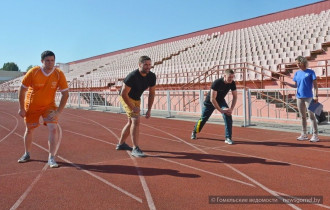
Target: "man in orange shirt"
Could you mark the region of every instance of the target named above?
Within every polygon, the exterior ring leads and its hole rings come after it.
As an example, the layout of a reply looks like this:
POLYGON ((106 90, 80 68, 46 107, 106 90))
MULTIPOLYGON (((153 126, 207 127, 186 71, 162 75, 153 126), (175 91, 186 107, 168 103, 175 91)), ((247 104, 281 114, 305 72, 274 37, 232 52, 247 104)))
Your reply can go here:
POLYGON ((42 115, 44 124, 47 125, 49 132, 48 142, 49 148, 49 154, 48 163, 51 168, 59 167, 54 158, 56 145, 55 142, 57 123, 58 118, 66 104, 69 95, 68 90, 69 90, 66 79, 63 72, 59 69, 54 67, 55 65, 55 54, 50 51, 46 51, 41 54, 42 67, 37 66, 29 70, 23 79, 22 84, 19 90, 19 109, 18 114, 24 118, 26 129, 24 137, 25 154, 17 161, 21 164, 30 160, 30 149, 31 147, 34 129, 39 126, 39 119, 42 115), (58 88, 61 91, 62 95, 59 107, 56 107, 55 100, 55 95, 58 88))

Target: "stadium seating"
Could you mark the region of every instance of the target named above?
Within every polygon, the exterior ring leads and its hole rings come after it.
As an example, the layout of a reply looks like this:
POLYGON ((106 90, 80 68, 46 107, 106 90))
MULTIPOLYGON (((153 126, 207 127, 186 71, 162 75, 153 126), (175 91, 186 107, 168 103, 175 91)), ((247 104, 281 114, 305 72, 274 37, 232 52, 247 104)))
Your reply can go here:
MULTIPOLYGON (((221 31, 215 33, 200 35, 193 38, 186 39, 160 44, 145 48, 102 58, 97 63, 96 60, 71 65, 73 72, 78 72, 85 77, 77 79, 88 81, 90 80, 97 81, 93 83, 92 87, 103 86, 108 82, 116 82, 124 77, 137 66, 137 61, 140 55, 149 55, 155 63, 153 71, 158 75, 158 84, 162 84, 166 85, 187 83, 192 77, 197 76, 216 65, 220 65, 224 68, 240 68, 239 63, 244 62, 250 63, 256 66, 260 66, 273 72, 281 70, 277 66, 284 63, 292 63, 298 55, 309 57, 315 52, 323 53, 325 44, 329 43, 330 39, 330 9, 316 14, 309 14, 248 27, 230 31, 221 34, 221 31), (86 70, 87 64, 91 64, 95 64, 86 70), (88 74, 85 72, 93 72, 88 74)), ((247 78, 251 80, 259 80, 262 75, 255 72, 249 72, 247 78)), ((316 68, 318 76, 323 76, 324 72, 316 68)), ((242 74, 237 73, 237 80, 243 80, 242 74)))
MULTIPOLYGON (((122 84, 122 80, 128 73, 137 68, 138 58, 142 55, 149 55, 154 63, 153 70, 157 76, 157 84, 163 86, 182 85, 187 83, 215 66, 219 69, 234 68, 236 75, 236 80, 241 81, 245 78, 247 80, 270 80, 273 72, 282 72, 286 64, 293 63, 298 55, 305 56, 312 60, 316 60, 314 64, 317 76, 323 77, 330 75, 325 75, 325 68, 329 68, 330 55, 326 50, 330 43, 330 8, 323 8, 318 12, 313 12, 308 5, 298 11, 305 10, 304 14, 287 18, 277 19, 269 22, 269 18, 277 15, 276 13, 244 21, 248 27, 241 26, 231 30, 224 30, 225 27, 235 26, 235 23, 213 28, 210 34, 211 29, 158 41, 98 56, 69 63, 69 73, 66 73, 67 80, 71 83, 71 87, 82 88, 104 88, 110 83, 118 87, 122 84), (317 61, 318 55, 326 54, 325 60, 317 61), (250 70, 242 73, 243 65, 250 70), (253 21, 262 23, 258 24, 252 24, 253 21)), ((18 88, 19 79, 2 85, 1 88, 18 88)), ((213 74, 210 78, 205 78, 205 82, 210 82, 216 78, 213 74)), ((288 10, 281 13, 286 14, 291 12, 288 10)))

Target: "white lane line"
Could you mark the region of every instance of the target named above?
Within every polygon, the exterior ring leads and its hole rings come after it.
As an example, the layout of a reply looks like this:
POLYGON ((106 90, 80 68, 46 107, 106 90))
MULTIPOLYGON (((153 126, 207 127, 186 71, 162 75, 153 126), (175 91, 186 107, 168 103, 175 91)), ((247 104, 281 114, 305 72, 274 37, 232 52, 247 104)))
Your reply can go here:
MULTIPOLYGON (((142 135, 149 136, 160 139, 167 140, 175 142, 181 143, 181 141, 176 140, 164 137, 157 136, 148 134, 140 133, 142 135)), ((86 137, 88 137, 84 135, 85 134, 81 134, 73 131, 68 130, 64 130, 64 131, 79 135, 86 137)), ((107 143, 106 141, 92 137, 88 136, 89 139, 90 138, 106 143, 107 143)), ((110 144, 116 145, 116 144, 108 142, 110 144)), ((116 130, 118 129, 113 129, 116 130)))
POLYGON ((235 179, 225 176, 218 174, 205 170, 185 164, 175 161, 167 159, 168 158, 163 158, 147 154, 150 156, 155 157, 156 157, 162 160, 176 164, 182 166, 189 168, 206 173, 212 175, 235 182, 245 185, 247 185, 251 187, 256 187, 253 184, 247 183, 246 182, 235 179))
POLYGON ((303 148, 303 149, 316 151, 321 152, 323 152, 330 153, 330 150, 324 151, 326 150, 319 149, 307 148, 303 148))
POLYGON ((108 131, 114 136, 118 139, 120 138, 114 133, 114 132, 103 125, 102 124, 90 119, 76 115, 68 113, 66 114, 70 115, 84 119, 92 122, 100 126, 101 127, 102 127, 108 131))
POLYGON ((314 170, 316 170, 324 172, 330 173, 330 170, 323 169, 307 166, 303 165, 290 162, 282 161, 274 159, 263 157, 252 155, 244 153, 236 152, 231 151, 218 148, 208 148, 206 149, 210 149, 222 151, 230 153, 237 154, 244 156, 252 157, 268 160, 276 162, 289 164, 292 165, 299 167, 306 168, 314 170))
POLYGON ((126 151, 131 158, 135 166, 140 179, 140 181, 143 187, 144 192, 146 196, 147 202, 150 210, 156 210, 156 208, 153 200, 149 189, 144 176, 142 171, 139 167, 137 162, 136 159, 131 156, 129 151, 126 151))
MULTIPOLYGON (((141 135, 150 136, 152 137, 175 142, 182 143, 181 141, 172 139, 170 138, 162 137, 154 135, 144 133, 140 133, 141 135)), ((237 137, 237 139, 239 139, 251 142, 270 142, 279 140, 283 140, 278 138, 273 139, 269 139, 265 141, 256 140, 252 139, 249 139, 237 137)), ((301 149, 312 150, 323 152, 330 152, 330 151, 321 150, 309 148, 303 148, 301 149)), ((207 147, 211 148, 212 147, 196 144, 191 144, 194 145, 202 147, 207 147)), ((224 137, 224 135, 214 134, 212 134, 212 135, 224 137)), ((113 130, 120 130, 121 132, 121 129, 115 128, 110 128, 113 130)), ((220 146, 223 147, 228 147, 228 145, 223 145, 225 146, 220 146)), ((280 144, 286 142, 277 142, 280 144)), ((181 129, 176 129, 179 130, 181 129)), ((89 122, 88 124, 90 124, 89 122)))
MULTIPOLYGON (((20 205, 25 199, 32 190, 34 186, 41 178, 44 173, 47 169, 48 167, 48 163, 46 163, 43 168, 39 174, 25 191, 15 203, 10 209, 13 210, 17 209, 20 205)), ((59 138, 58 143, 55 150, 55 154, 54 154, 55 156, 57 152, 61 143, 62 139, 62 130, 59 124, 57 124, 57 126, 59 129, 59 138)), ((49 152, 48 150, 45 151, 49 152)))
MULTIPOLYGON (((257 181, 254 179, 250 177, 244 173, 235 168, 228 164, 226 164, 228 167, 240 174, 258 186, 267 192, 274 196, 279 197, 282 199, 283 199, 279 194, 262 184, 257 181)), ((288 205, 292 208, 295 209, 301 209, 295 205, 291 203, 285 203, 288 205)))
MULTIPOLYGON (((279 194, 283 196, 289 197, 293 199, 299 199, 299 198, 292 196, 279 192, 276 192, 279 194)), ((330 206, 329 206, 322 204, 312 204, 315 205, 328 209, 330 209, 330 206)))
POLYGON ((61 124, 57 124, 57 126, 59 130, 59 138, 55 152, 54 157, 57 153, 59 148, 62 141, 63 134, 62 129, 60 125, 61 124))
MULTIPOLYGON (((250 139, 243 137, 235 137, 235 139, 242 140, 242 141, 257 142, 269 142, 278 141, 280 142, 274 142, 280 144, 284 144, 288 142, 282 141, 284 139, 282 138, 277 138, 265 140, 261 141, 261 140, 250 139)), ((313 150, 323 152, 330 152, 330 151, 314 149, 310 148, 306 148, 304 147, 299 149, 313 150)), ((219 137, 225 137, 225 135, 221 135, 214 133, 209 133, 207 134, 219 137)), ((183 132, 187 130, 181 129, 168 127, 164 127, 173 130, 173 129, 180 130, 183 132)), ((264 129, 261 131, 257 131, 263 133, 268 129, 264 129)), ((285 134, 279 134, 277 135, 282 135, 286 137, 289 135, 285 134)), ((253 128, 257 130, 261 128, 253 128)), ((318 142, 321 143, 322 143, 322 141, 318 142)), ((311 144, 307 144, 305 145, 309 145, 311 144)), ((163 127, 162 127, 163 129, 165 128, 163 127)), ((240 143, 243 144, 245 143, 240 143)), ((203 139, 202 137, 201 139, 203 139)), ((293 139, 295 139, 294 137, 293 139)))
POLYGON ((185 141, 178 137, 160 129, 150 126, 146 124, 140 123, 145 126, 153 129, 164 133, 176 139, 177 139, 183 143, 184 143, 203 153, 206 154, 208 154, 205 151, 195 146, 195 145, 185 141))
MULTIPOLYGON (((138 166, 137 162, 135 161, 133 161, 134 163, 139 176, 141 183, 143 189, 147 200, 148 205, 150 209, 156 209, 156 208, 152 199, 151 194, 149 188, 141 171, 138 166)), ((112 134, 119 140, 119 137, 111 130, 99 123, 93 120, 90 120, 89 118, 89 120, 102 127, 108 131, 112 134)))
POLYGON ((109 186, 115 189, 124 194, 125 194, 135 200, 141 203, 142 203, 142 199, 125 190, 114 184, 95 174, 89 171, 82 168, 68 160, 60 156, 57 157, 64 161, 68 163, 78 169, 84 172, 100 181, 109 186))
MULTIPOLYGON (((97 175, 82 168, 68 160, 61 156, 57 156, 57 157, 65 162, 66 162, 73 166, 81 171, 82 171, 93 177, 102 182, 125 194, 141 203, 142 203, 142 199, 130 193, 119 187, 108 181, 97 175)), ((46 152, 48 152, 48 150, 42 146, 38 144, 33 142, 33 144, 42 150, 43 150, 46 152)), ((21 137, 23 137, 17 133, 14 133, 17 135, 21 137)))
POLYGON ((7 138, 9 136, 14 133, 18 126, 18 121, 17 117, 14 116, 10 114, 0 111, 2 113, 8 115, 12 117, 16 120, 16 124, 14 128, 11 130, 8 129, 1 125, 0 125, 1 127, 7 129, 5 130, 10 131, 7 135, 0 140, 0 142, 1 142, 7 138))
MULTIPOLYGON (((237 173, 238 173, 252 182, 263 189, 264 190, 274 196, 276 196, 281 197, 281 196, 277 194, 277 193, 263 185, 261 183, 250 177, 246 174, 237 169, 230 165, 226 163, 223 164, 227 166, 227 167, 233 170, 237 173)), ((185 141, 184 140, 169 133, 160 129, 156 128, 153 127, 145 124, 142 124, 150 128, 152 128, 159 131, 167 134, 182 141, 182 142, 187 144, 188 145, 194 147, 192 148, 197 148, 197 147, 185 141)), ((300 208, 293 204, 290 203, 286 205, 289 205, 291 208, 296 209, 300 209, 300 208)), ((209 154, 207 152, 199 148, 197 149, 205 154, 209 154)), ((211 154, 210 156, 212 156, 211 154)), ((219 161, 221 161, 220 159, 219 161)))
POLYGON ((112 145, 117 145, 115 144, 110 142, 100 139, 89 136, 83 134, 68 130, 63 130, 66 132, 67 132, 77 135, 92 139, 97 141, 101 141, 100 142, 112 145))
POLYGON ((164 137, 160 137, 160 136, 153 135, 142 133, 139 134, 143 135, 148 136, 160 139, 171 141, 181 143, 180 141, 168 138, 164 137))
MULTIPOLYGON (((264 143, 268 142, 272 143, 274 141, 281 140, 283 139, 273 139, 261 141, 259 140, 255 140, 249 139, 239 138, 246 141, 255 142, 259 142, 261 143, 266 142, 264 143)), ((300 148, 298 149, 313 150, 323 152, 330 152, 330 151, 322 150, 320 149, 308 148, 302 147, 304 148, 300 148)), ((274 142, 280 144, 284 144, 287 142, 283 142, 281 141, 279 142, 274 142)), ((307 145, 312 145, 310 144, 304 144, 307 145)), ((240 144, 242 145, 245 143, 240 144)))
POLYGON ((27 171, 14 173, 2 174, 1 173, 0 177, 11 176, 19 175, 31 173, 39 172, 40 174, 41 170, 30 170, 32 171, 27 171))
MULTIPOLYGON (((222 151, 230 153, 237 154, 245 156, 259 158, 276 162, 290 164, 298 167, 309 168, 307 169, 317 170, 325 172, 330 172, 330 170, 324 169, 322 169, 314 167, 298 164, 295 163, 278 160, 265 157, 257 156, 244 153, 229 151, 230 150, 219 149, 225 147, 230 147, 226 146, 227 145, 216 147, 211 147, 197 144, 193 144, 196 146, 203 147, 205 149, 219 150, 222 151)), ((324 152, 330 152, 330 151, 325 151, 321 150, 324 152)), ((309 149, 307 148, 306 148, 304 149, 309 149)))
MULTIPOLYGON (((248 183, 235 179, 225 176, 218 174, 205 170, 191 166, 184 164, 171 160, 169 160, 165 158, 161 158, 156 155, 147 154, 150 156, 155 157, 156 157, 165 161, 166 161, 181 165, 195 170, 204 172, 205 173, 219 177, 236 182, 246 185, 254 187, 254 185, 248 183)), ((89 136, 66 130, 64 130, 64 131, 72 133, 78 135, 83 136, 87 138, 93 139, 107 144, 113 144, 106 141, 89 136)), ((194 150, 190 150, 187 152, 192 151, 196 151, 195 149, 194 150)))
POLYGON ((48 166, 48 164, 45 164, 43 168, 36 178, 33 181, 30 185, 20 197, 10 209, 10 210, 14 210, 18 208, 23 201, 24 201, 27 196, 32 190, 34 186, 41 178, 41 177, 46 170, 47 170, 48 166))
MULTIPOLYGON (((192 144, 189 143, 184 141, 185 140, 179 139, 180 140, 196 149, 200 151, 199 149, 192 144)), ((247 175, 243 173, 231 166, 229 167, 233 168, 231 169, 234 170, 242 175, 246 175, 247 177, 245 178, 249 177, 247 175)), ((289 204, 289 206, 295 209, 299 209, 298 207, 292 204, 289 204)), ((175 138, 177 138, 177 137, 170 134, 169 135, 175 138)), ((262 189, 266 190, 269 188, 264 188, 262 189)), ((270 194, 272 191, 273 190, 270 190, 270 194)), ((148 126, 152 128, 154 127, 148 126)), ((229 166, 230 165, 226 164, 227 165, 229 166)), ((253 180, 252 177, 251 179, 253 180)), ((251 141, 253 141, 252 139, 251 141)), ((261 186, 263 186, 262 184, 261 186)), ((203 150, 202 151, 203 153, 203 150)))
MULTIPOLYGON (((138 172, 139 177, 146 197, 149 208, 153 209, 157 209, 156 208, 152 199, 150 191, 143 175, 140 169, 139 168, 137 163, 133 161, 135 165, 136 169, 138 172), (140 170, 140 174, 139 172, 140 170)), ((85 119, 94 123, 98 125, 103 128, 109 132, 114 136, 115 136, 118 141, 119 139, 119 137, 111 130, 106 127, 100 123, 90 119, 84 117, 78 116, 79 117, 85 119)), ((70 115, 72 115, 71 113, 70 115)))
POLYGON ((92 125, 92 123, 89 123, 81 121, 69 119, 65 119, 65 121, 69 121, 74 122, 80 124, 92 125))

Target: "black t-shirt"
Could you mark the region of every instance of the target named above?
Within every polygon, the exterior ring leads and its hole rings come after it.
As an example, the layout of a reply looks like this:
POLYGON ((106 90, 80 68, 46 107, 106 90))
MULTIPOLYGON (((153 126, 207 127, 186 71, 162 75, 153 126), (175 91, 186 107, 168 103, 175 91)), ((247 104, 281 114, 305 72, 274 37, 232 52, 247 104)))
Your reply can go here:
POLYGON ((130 92, 128 93, 129 97, 135 100, 140 100, 140 98, 143 93, 148 87, 152 87, 156 85, 156 75, 152 72, 151 71, 144 77, 139 73, 139 69, 137 69, 128 74, 126 78, 124 80, 125 85, 131 88, 130 92))
MULTIPOLYGON (((211 88, 212 89, 215 91, 217 91, 217 95, 216 100, 218 103, 219 104, 226 99, 225 99, 225 97, 229 91, 229 90, 234 91, 236 90, 236 85, 234 80, 232 83, 225 84, 227 83, 224 82, 224 78, 221 78, 216 80, 212 83, 211 88)), ((210 90, 206 98, 204 103, 211 104, 210 97, 211 92, 210 90)))

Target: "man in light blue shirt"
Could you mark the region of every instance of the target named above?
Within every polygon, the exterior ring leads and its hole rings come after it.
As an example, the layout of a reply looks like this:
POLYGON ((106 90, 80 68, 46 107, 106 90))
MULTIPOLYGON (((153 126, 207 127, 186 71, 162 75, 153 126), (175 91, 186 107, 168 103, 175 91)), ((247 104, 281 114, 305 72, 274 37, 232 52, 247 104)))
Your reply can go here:
MULTIPOLYGON (((307 131, 306 109, 310 104, 313 99, 316 103, 318 100, 318 92, 317 81, 315 73, 313 70, 307 68, 308 62, 306 58, 302 56, 298 56, 296 59, 297 66, 301 69, 295 73, 293 80, 295 83, 295 87, 297 87, 297 95, 296 93, 297 100, 297 104, 300 115, 302 119, 302 134, 296 140, 308 140, 307 131), (314 95, 313 92, 313 86, 314 88, 314 95)), ((319 141, 318 134, 317 122, 314 113, 308 110, 308 114, 313 126, 313 135, 310 141, 315 142, 319 141)))
POLYGON ((312 87, 313 89, 313 84, 316 79, 316 76, 314 71, 310 69, 302 69, 298 71, 297 71, 294 76, 293 81, 297 83, 297 98, 312 98, 313 96, 312 87))

